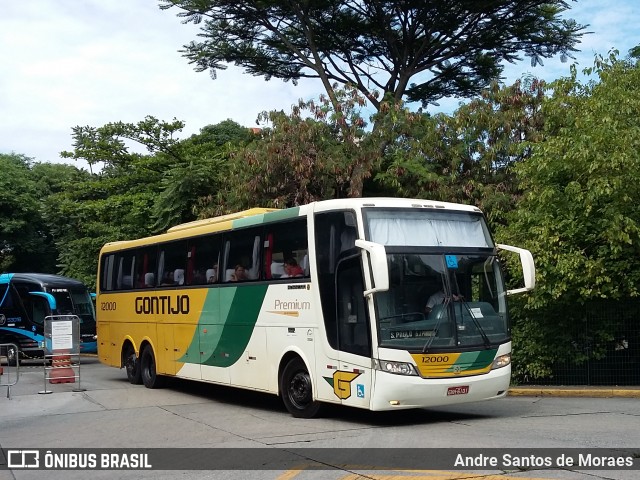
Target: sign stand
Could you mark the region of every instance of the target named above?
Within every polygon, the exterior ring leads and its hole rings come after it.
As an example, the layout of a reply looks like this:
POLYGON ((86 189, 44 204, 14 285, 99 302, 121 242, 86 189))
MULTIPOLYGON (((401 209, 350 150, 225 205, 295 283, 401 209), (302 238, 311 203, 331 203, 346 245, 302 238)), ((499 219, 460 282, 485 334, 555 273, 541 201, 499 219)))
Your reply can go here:
POLYGON ((67 383, 77 383, 77 387, 72 390, 76 392, 85 391, 80 384, 80 341, 80 318, 75 315, 55 315, 44 318, 45 335, 44 350, 44 390, 38 394, 49 394, 53 392, 47 388, 47 380, 50 384, 67 383), (49 361, 51 366, 46 366, 49 361))
MULTIPOLYGON (((9 361, 9 357, 7 355, 7 367, 6 372, 0 362, 0 387, 5 386, 7 387, 7 398, 11 400, 11 387, 18 383, 20 374, 19 370, 20 366, 20 362, 19 357, 16 353, 16 363, 14 367, 12 367, 9 361), (15 372, 15 380, 12 379, 12 373, 15 372)), ((11 343, 6 343, 4 344, 0 344, 0 360, 2 357, 2 352, 6 352, 10 347, 15 352, 18 352, 18 345, 11 343)))

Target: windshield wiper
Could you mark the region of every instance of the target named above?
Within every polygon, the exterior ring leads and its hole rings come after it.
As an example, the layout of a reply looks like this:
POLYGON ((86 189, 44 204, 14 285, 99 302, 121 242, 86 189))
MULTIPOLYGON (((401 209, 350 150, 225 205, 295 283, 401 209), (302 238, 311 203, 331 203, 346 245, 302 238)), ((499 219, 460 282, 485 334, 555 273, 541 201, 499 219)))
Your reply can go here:
POLYGON ((433 335, 428 339, 423 348, 422 353, 426 354, 431 346, 438 332, 438 328, 442 321, 443 316, 448 317, 448 310, 449 312, 448 306, 451 301, 451 297, 446 297, 442 304, 442 308, 438 314, 436 323, 433 329, 433 335))
MULTIPOLYGON (((471 318, 472 318, 473 322, 481 336, 483 340, 484 344, 487 349, 491 347, 491 343, 480 323, 471 310, 467 301, 462 298, 459 302, 466 310, 471 318)), ((463 315, 460 311, 461 322, 464 319, 463 315)))

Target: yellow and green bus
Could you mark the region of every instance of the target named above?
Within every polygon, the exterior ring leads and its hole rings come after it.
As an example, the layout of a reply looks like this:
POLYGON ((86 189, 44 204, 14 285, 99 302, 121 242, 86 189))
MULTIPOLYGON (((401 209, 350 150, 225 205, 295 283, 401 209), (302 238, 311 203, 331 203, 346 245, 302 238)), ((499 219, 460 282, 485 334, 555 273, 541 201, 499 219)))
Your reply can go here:
POLYGON ((100 252, 97 303, 98 355, 104 364, 126 369, 129 382, 156 389, 166 377, 178 377, 278 394, 293 416, 306 418, 316 416, 324 403, 333 403, 374 410, 417 408, 505 397, 510 382, 511 342, 506 296, 534 288, 536 271, 529 251, 494 243, 482 212, 472 206, 416 199, 360 198, 322 201, 284 210, 254 209, 177 226, 158 236, 106 244, 100 252), (519 253, 525 287, 507 292, 498 255, 499 248, 519 253))

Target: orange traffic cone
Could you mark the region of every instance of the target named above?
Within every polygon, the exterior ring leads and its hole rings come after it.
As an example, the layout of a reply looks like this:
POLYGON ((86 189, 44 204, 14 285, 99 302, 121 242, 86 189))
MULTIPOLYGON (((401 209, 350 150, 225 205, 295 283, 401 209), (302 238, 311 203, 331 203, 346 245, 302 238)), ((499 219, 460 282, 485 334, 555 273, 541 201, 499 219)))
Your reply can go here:
POLYGON ((52 356, 52 366, 50 378, 49 380, 51 384, 64 383, 75 383, 75 373, 72 367, 70 355, 66 352, 52 356))

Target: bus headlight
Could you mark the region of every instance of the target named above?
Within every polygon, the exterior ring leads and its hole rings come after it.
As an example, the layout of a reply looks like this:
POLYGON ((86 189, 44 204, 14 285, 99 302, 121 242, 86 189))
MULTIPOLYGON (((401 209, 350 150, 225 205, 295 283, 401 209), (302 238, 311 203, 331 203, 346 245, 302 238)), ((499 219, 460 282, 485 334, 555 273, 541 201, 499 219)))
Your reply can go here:
POLYGON ((511 355, 512 354, 508 353, 507 354, 501 355, 496 358, 493 362, 491 369, 496 369, 501 368, 507 366, 511 363, 511 355))
POLYGON ((412 364, 404 362, 391 361, 375 359, 373 361, 375 370, 379 370, 384 372, 396 374, 401 375, 405 375, 416 376, 417 372, 412 364))

